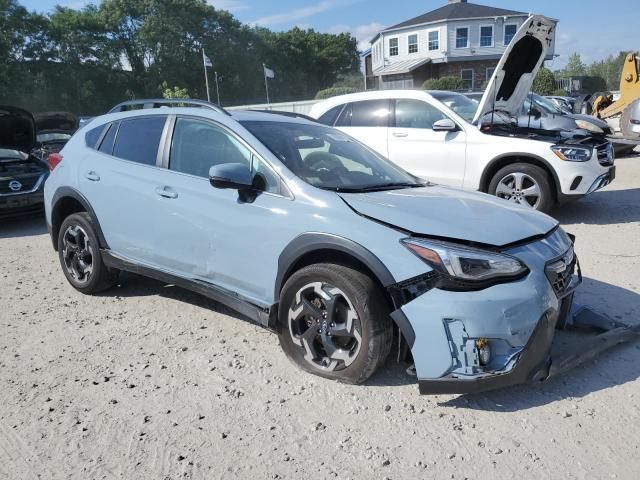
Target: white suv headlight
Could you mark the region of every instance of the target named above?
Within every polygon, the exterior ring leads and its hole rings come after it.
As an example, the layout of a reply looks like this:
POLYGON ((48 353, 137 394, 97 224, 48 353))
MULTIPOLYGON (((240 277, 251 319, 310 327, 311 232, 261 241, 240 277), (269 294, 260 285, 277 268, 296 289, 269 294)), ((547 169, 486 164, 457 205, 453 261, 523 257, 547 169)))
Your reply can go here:
POLYGON ((555 145, 551 147, 551 148, 555 155, 562 160, 569 161, 580 162, 584 162, 589 161, 592 157, 593 152, 591 148, 581 147, 565 146, 555 145))
POLYGON ((401 241, 405 246, 434 269, 454 279, 464 282, 478 282, 482 283, 499 279, 512 279, 523 276, 528 272, 528 268, 519 260, 514 257, 498 253, 462 247, 450 244, 420 239, 408 238, 401 241))

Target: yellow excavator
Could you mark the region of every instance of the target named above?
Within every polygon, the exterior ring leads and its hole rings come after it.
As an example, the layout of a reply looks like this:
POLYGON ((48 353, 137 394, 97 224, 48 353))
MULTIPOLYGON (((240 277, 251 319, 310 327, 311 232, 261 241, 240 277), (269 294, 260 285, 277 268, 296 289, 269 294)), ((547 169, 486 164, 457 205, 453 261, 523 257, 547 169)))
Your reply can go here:
POLYGON ((639 144, 640 138, 640 56, 630 52, 626 57, 621 76, 619 98, 615 100, 611 93, 597 93, 593 95, 588 103, 591 108, 590 114, 604 120, 611 126, 616 142, 628 143, 631 148, 639 144))

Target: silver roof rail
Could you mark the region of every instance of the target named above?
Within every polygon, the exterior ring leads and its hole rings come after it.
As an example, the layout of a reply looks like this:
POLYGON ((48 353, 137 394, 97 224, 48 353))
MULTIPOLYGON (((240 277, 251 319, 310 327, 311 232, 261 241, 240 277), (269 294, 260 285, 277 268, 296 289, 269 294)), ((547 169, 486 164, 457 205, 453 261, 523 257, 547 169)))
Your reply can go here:
POLYGON ((137 109, 146 109, 166 107, 190 107, 210 109, 230 116, 230 114, 223 108, 215 104, 203 100, 191 99, 136 99, 123 102, 112 108, 108 113, 114 113, 137 109))

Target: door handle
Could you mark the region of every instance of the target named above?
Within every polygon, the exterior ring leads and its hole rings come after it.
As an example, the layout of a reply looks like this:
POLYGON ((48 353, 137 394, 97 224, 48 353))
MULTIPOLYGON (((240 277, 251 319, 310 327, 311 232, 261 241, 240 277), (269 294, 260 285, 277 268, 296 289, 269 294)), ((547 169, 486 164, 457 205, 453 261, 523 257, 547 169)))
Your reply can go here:
POLYGON ((100 176, 94 171, 90 171, 85 174, 85 176, 86 178, 91 181, 98 181, 100 180, 100 176))
POLYGON ((394 137, 403 138, 408 137, 408 133, 400 132, 394 132, 393 135, 394 137))
POLYGON ((174 199, 178 197, 178 193, 174 191, 171 187, 167 186, 163 186, 161 187, 157 187, 155 190, 158 195, 165 198, 174 199))

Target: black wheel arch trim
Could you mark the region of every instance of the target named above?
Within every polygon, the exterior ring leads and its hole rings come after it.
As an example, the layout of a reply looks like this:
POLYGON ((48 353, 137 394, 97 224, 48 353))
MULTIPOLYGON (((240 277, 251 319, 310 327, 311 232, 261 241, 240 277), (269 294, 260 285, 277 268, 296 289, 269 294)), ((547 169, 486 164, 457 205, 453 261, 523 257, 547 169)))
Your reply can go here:
POLYGON ((52 218, 52 224, 50 230, 51 239, 56 252, 58 248, 57 239, 59 233, 58 228, 64 219, 57 226, 54 222, 54 216, 58 202, 66 198, 72 198, 82 205, 85 210, 90 216, 100 243, 100 248, 109 249, 108 243, 105 238, 99 222, 94 210, 89 202, 84 195, 75 189, 70 187, 59 187, 53 195, 51 212, 52 218))
MULTIPOLYGON (((491 182, 492 176, 489 172, 491 172, 496 164, 506 159, 513 159, 513 161, 508 163, 526 163, 527 160, 533 160, 542 163, 551 174, 554 182, 554 190, 558 199, 563 196, 559 179, 556 171, 548 161, 541 157, 528 152, 512 152, 500 155, 492 159, 490 163, 486 166, 482 174, 479 187, 481 191, 488 192, 488 188, 491 182)), ((496 172, 500 169, 498 168, 496 172)))
MULTIPOLYGON (((274 297, 277 303, 280 299, 280 293, 287 279, 293 272, 293 268, 305 255, 322 250, 333 250, 350 256, 364 265, 374 274, 379 283, 386 289, 398 282, 378 257, 363 246, 352 240, 332 234, 311 232, 299 235, 288 244, 278 258, 278 271, 276 279, 274 297)), ((411 348, 414 344, 415 334, 410 322, 401 310, 397 310, 390 315, 411 348)))

